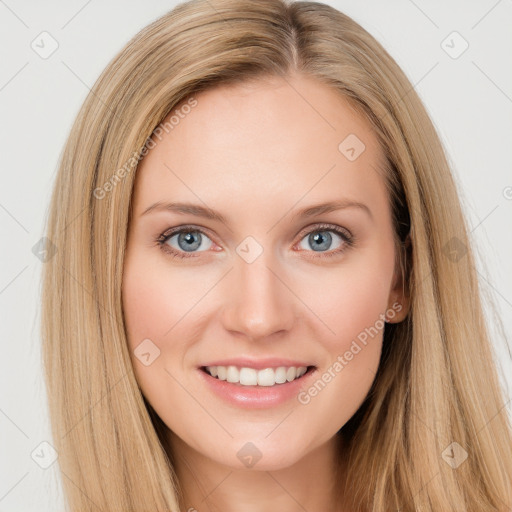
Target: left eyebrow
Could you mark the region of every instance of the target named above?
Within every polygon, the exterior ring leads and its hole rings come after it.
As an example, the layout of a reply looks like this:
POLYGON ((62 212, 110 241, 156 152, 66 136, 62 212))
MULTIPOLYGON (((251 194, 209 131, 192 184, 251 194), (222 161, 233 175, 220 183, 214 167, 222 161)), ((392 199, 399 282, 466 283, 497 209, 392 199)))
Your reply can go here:
POLYGON ((347 199, 342 199, 340 200, 309 206, 299 211, 292 216, 292 219, 307 217, 311 217, 327 213, 338 210, 352 208, 356 208, 367 213, 373 220, 373 215, 369 207, 365 204, 360 202, 347 199))

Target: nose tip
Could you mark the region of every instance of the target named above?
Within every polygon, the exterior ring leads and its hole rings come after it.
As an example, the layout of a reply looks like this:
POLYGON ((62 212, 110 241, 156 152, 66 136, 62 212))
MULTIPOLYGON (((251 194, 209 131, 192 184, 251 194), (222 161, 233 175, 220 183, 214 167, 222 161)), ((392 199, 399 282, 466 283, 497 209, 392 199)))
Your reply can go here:
POLYGON ((252 340, 262 339, 271 335, 284 332, 291 329, 295 318, 293 296, 278 276, 278 272, 271 268, 266 259, 262 256, 250 264, 240 260, 232 276, 222 317, 224 325, 227 330, 243 333, 247 337, 252 340))

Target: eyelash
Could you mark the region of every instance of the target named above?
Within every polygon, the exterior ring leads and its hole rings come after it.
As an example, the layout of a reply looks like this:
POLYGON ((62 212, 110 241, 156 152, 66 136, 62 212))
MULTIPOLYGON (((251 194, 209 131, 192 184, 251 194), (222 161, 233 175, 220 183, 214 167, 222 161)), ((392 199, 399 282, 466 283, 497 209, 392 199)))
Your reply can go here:
MULTIPOLYGON (((196 257, 194 252, 189 255, 183 251, 177 251, 165 243, 173 236, 185 232, 197 232, 210 238, 206 232, 202 229, 192 225, 187 225, 179 228, 175 228, 166 231, 160 235, 155 239, 155 243, 159 246, 161 250, 172 257, 185 258, 196 257)), ((342 239, 344 244, 342 248, 326 253, 319 253, 319 258, 329 258, 337 256, 354 246, 356 238, 346 230, 330 224, 318 224, 312 229, 304 233, 300 241, 306 236, 312 233, 326 231, 332 231, 339 235, 342 239)))

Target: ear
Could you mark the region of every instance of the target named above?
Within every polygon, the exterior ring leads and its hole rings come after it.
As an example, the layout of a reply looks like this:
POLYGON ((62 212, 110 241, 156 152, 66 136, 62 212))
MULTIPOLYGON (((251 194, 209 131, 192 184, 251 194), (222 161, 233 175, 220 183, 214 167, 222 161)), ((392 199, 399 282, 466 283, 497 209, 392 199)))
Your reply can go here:
POLYGON ((408 234, 404 243, 400 248, 401 252, 398 257, 394 275, 393 282, 390 292, 388 302, 388 307, 386 313, 386 322, 391 323, 399 323, 405 319, 410 309, 410 291, 408 285, 408 280, 411 262, 412 262, 412 244, 410 234, 408 234))

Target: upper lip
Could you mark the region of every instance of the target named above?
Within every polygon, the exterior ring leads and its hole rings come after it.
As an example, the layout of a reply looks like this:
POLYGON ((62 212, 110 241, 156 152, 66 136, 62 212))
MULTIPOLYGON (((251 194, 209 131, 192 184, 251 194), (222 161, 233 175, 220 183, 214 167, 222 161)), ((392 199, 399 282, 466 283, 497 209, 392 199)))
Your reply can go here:
POLYGON ((304 367, 315 366, 307 362, 283 358, 269 358, 253 359, 245 357, 238 357, 240 358, 235 358, 216 360, 203 365, 203 367, 210 366, 226 366, 247 367, 259 370, 268 368, 289 367, 304 367))

